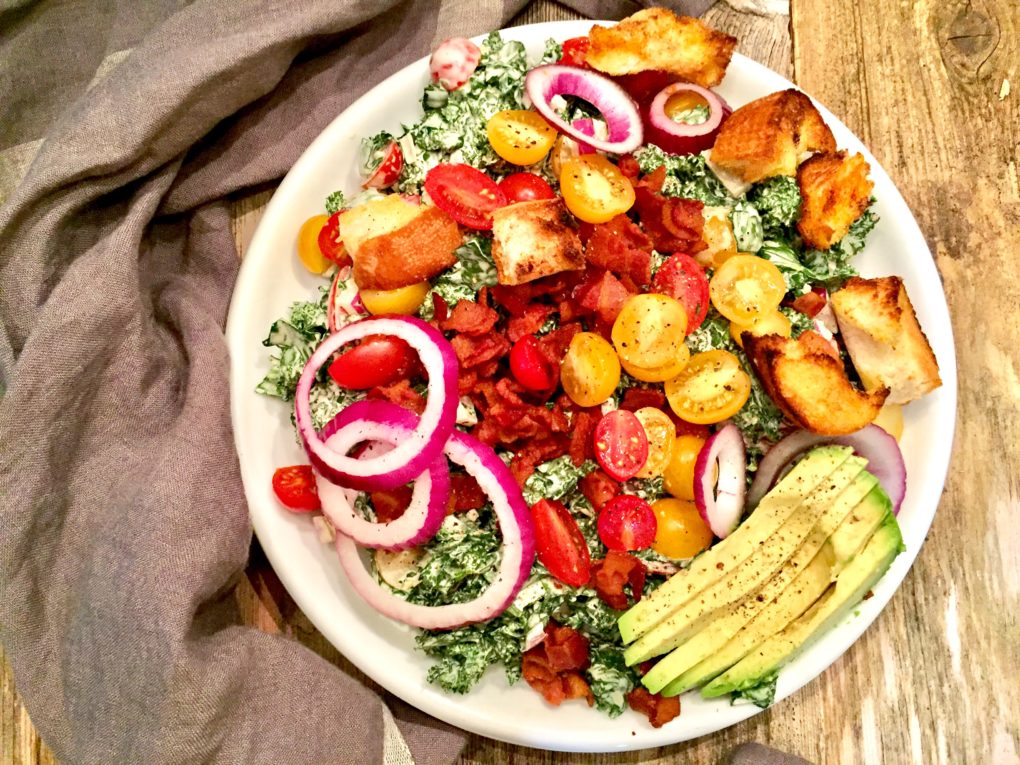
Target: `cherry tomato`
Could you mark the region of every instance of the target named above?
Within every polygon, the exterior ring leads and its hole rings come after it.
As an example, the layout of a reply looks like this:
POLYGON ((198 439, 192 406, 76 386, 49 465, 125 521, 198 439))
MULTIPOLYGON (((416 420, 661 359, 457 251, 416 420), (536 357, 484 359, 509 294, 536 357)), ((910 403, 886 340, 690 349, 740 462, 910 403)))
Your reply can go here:
POLYGON ((665 383, 666 396, 673 411, 684 420, 698 424, 712 424, 720 422, 736 414, 748 399, 750 391, 750 379, 741 367, 737 357, 725 350, 712 350, 707 352, 695 354, 679 376, 665 383))
POLYGON ((431 284, 427 281, 389 290, 360 290, 359 295, 366 310, 373 315, 394 314, 410 315, 416 313, 428 294, 431 284))
POLYGON ((645 500, 633 495, 621 494, 608 501, 604 506, 598 517, 597 527, 599 536, 608 549, 622 552, 645 549, 651 545, 657 534, 657 520, 653 509, 645 500))
POLYGON ((297 465, 287 467, 277 468, 272 478, 272 487, 277 497, 282 504, 289 509, 296 512, 311 512, 321 508, 314 474, 310 465, 297 465))
POLYGON ((666 498, 657 501, 651 505, 657 521, 657 530, 654 541, 651 546, 654 551, 666 557, 676 559, 688 559, 708 548, 712 542, 713 534, 701 517, 693 501, 685 501, 678 499, 666 498))
POLYGON ((695 254, 694 259, 705 268, 717 268, 728 258, 737 255, 736 241, 728 214, 728 208, 705 208, 704 213, 705 220, 702 235, 707 247, 703 250, 695 254), (708 210, 721 211, 721 214, 712 214, 708 210))
POLYGON ((502 180, 498 185, 509 202, 520 202, 555 198, 556 194, 550 185, 541 177, 533 173, 525 172, 520 172, 509 175, 502 180))
POLYGON ((339 386, 349 389, 367 389, 388 384, 407 376, 416 359, 416 355, 405 341, 394 337, 379 335, 366 338, 362 343, 346 351, 335 359, 328 368, 328 374, 339 386))
POLYGON ((537 112, 526 110, 504 110, 494 114, 486 123, 486 133, 493 150, 504 160, 517 165, 532 165, 542 160, 552 148, 557 136, 557 131, 537 112))
POLYGON ((676 439, 676 429, 672 421, 664 411, 655 407, 644 407, 633 412, 644 430, 648 444, 648 456, 645 463, 636 475, 640 478, 653 478, 661 475, 670 463, 676 439))
POLYGON ((631 296, 624 304, 613 325, 611 335, 613 343, 621 359, 629 364, 647 370, 651 370, 675 364, 684 344, 687 321, 686 309, 677 300, 661 294, 649 293, 631 296))
POLYGON ((524 335, 513 346, 509 355, 509 362, 511 371, 515 379, 526 389, 536 391, 544 391, 550 389, 555 383, 555 373, 548 361, 541 352, 538 339, 533 335, 524 335))
POLYGON ((396 141, 392 141, 378 153, 382 157, 363 183, 363 188, 383 189, 393 185, 398 179, 403 167, 403 155, 399 145, 396 141))
POLYGON ((341 266, 350 265, 352 261, 343 244, 340 237, 338 223, 340 216, 344 214, 347 210, 341 210, 330 216, 320 230, 317 241, 322 254, 328 259, 341 266))
POLYGON ((590 39, 586 36, 566 39, 562 45, 562 50, 561 57, 558 64, 587 68, 586 62, 586 58, 590 45, 590 39))
POLYGON ((611 162, 600 154, 587 154, 562 162, 559 180, 561 193, 568 209, 580 220, 590 223, 603 223, 628 210, 633 206, 635 199, 634 189, 629 179, 611 162))
POLYGON ((620 377, 620 361, 612 346, 598 334, 587 332, 580 332, 573 337, 561 365, 561 383, 569 398, 580 406, 586 407, 600 405, 612 395, 619 383, 620 377))
POLYGON ((706 317, 709 306, 709 282, 702 267, 690 256, 683 253, 676 253, 669 257, 656 273, 652 281, 651 291, 661 293, 672 297, 682 303, 687 312, 687 327, 686 331, 688 335, 700 326, 706 317))
POLYGON ((299 259, 306 268, 313 273, 322 274, 332 265, 332 261, 326 258, 319 246, 318 241, 319 233, 330 217, 326 215, 317 215, 309 218, 302 225, 297 236, 297 251, 299 259))
POLYGON ((575 519, 561 502, 543 498, 530 507, 534 526, 537 557, 553 577, 570 586, 581 587, 588 583, 591 573, 590 554, 587 545, 575 519))
POLYGON ((640 422, 633 412, 622 410, 608 412, 595 427, 594 440, 596 459, 605 471, 615 480, 624 481, 634 477, 646 463, 649 452, 648 439, 640 422))
POLYGON ((786 292, 786 284, 779 269, 769 261, 753 255, 737 255, 729 258, 717 268, 709 284, 711 301, 718 311, 726 318, 741 324, 750 324, 759 317, 778 308, 786 292))
POLYGON ((462 37, 446 39, 435 48, 430 59, 430 68, 432 79, 442 85, 446 90, 451 91, 460 87, 467 82, 475 70, 480 60, 481 54, 480 48, 471 41, 462 37))
POLYGON ((443 164, 432 168, 426 175, 424 187, 434 204, 461 224, 474 229, 492 229, 492 211, 506 205, 506 198, 494 181, 479 170, 466 164, 443 164))
POLYGON ((664 482, 664 489, 678 499, 693 501, 694 497, 694 472, 697 458, 707 439, 696 435, 682 434, 676 437, 670 461, 663 472, 664 482))
POLYGON ((633 365, 621 359, 621 365, 628 374, 638 380, 646 382, 663 382, 678 376, 690 359, 690 353, 686 343, 681 343, 676 360, 670 364, 650 369, 633 365))
POLYGON ((743 348, 742 333, 747 332, 754 336, 760 336, 768 334, 776 334, 787 338, 791 337, 792 327, 790 320, 777 309, 759 316, 757 320, 746 325, 735 322, 730 322, 730 332, 731 336, 738 346, 743 348))

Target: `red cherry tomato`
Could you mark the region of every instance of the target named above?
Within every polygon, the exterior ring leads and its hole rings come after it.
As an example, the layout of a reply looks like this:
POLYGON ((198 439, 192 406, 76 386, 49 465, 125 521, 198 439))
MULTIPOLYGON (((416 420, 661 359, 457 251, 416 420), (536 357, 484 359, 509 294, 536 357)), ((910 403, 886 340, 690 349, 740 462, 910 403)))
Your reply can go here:
POLYGON ((321 508, 314 474, 310 465, 296 465, 287 467, 277 468, 272 478, 272 487, 279 501, 286 507, 295 512, 311 512, 321 508))
POLYGON ((634 477, 647 461, 649 450, 648 441, 644 428, 632 411, 616 410, 605 415, 596 426, 594 435, 595 451, 597 460, 604 470, 615 480, 624 481, 634 477))
POLYGON ((549 362, 541 352, 538 339, 533 335, 524 335, 515 343, 510 352, 509 357, 510 368, 514 378, 526 389, 536 391, 544 391, 549 389, 555 384, 556 376, 549 362))
POLYGON ((347 210, 341 210, 331 215, 320 231, 318 238, 318 244, 323 256, 342 267, 353 263, 339 236, 338 221, 340 216, 347 210))
POLYGON ((403 167, 403 155, 399 145, 396 141, 391 141, 382 152, 382 159, 368 177, 362 184, 364 188, 382 189, 393 185, 397 180, 403 167))
POLYGON ((416 355, 404 340, 393 337, 380 335, 366 338, 362 343, 344 352, 331 363, 328 369, 328 374, 339 386, 349 389, 366 389, 389 384, 408 375, 416 359, 416 355))
POLYGON ((590 552, 575 519, 561 502, 555 500, 541 499, 530 508, 534 523, 537 554, 539 560, 555 578, 570 586, 579 587, 588 583, 591 573, 590 552))
POLYGON ((670 296, 681 302, 688 313, 687 331, 688 335, 700 326, 706 317, 710 303, 709 290, 709 283, 703 268, 691 257, 683 253, 675 253, 668 258, 659 269, 652 280, 651 291, 670 296))
POLYGON ((434 204, 462 225, 475 229, 492 229, 492 211, 508 204, 506 198, 495 182, 476 168, 463 164, 443 164, 430 169, 424 181, 424 187, 434 204))
POLYGON ((634 495, 621 494, 608 501, 599 514, 597 526, 599 536, 608 549, 624 552, 645 549, 653 543, 657 532, 657 519, 653 510, 649 503, 634 495))
POLYGON ((586 62, 586 58, 590 45, 590 39, 586 36, 567 39, 562 45, 562 54, 558 64, 587 68, 586 62))
POLYGON ((507 176, 497 185, 509 202, 520 202, 556 198, 555 192, 545 180, 536 174, 527 172, 519 172, 507 176))

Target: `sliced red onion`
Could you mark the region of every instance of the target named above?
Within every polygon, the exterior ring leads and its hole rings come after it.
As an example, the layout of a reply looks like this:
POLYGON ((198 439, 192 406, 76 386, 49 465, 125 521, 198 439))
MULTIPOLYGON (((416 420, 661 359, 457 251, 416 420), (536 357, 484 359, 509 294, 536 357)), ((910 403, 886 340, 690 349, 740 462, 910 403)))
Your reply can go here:
POLYGON ((716 135, 726 114, 726 106, 720 97, 710 90, 691 83, 678 82, 667 86, 658 93, 649 105, 645 127, 646 131, 645 138, 646 142, 655 144, 665 151, 676 154, 696 154, 714 145, 716 135), (690 91, 698 94, 705 100, 709 110, 709 116, 706 122, 699 124, 691 124, 674 121, 665 111, 668 100, 678 93, 690 91))
MULTIPOLYGON (((594 121, 590 118, 581 118, 573 121, 571 125, 584 135, 594 137, 595 133, 594 121)), ((591 145, 585 142, 577 141, 578 155, 592 154, 596 151, 591 145)))
MULTIPOLYGON (((326 479, 343 486, 364 490, 391 489, 413 480, 439 456, 454 427, 458 398, 458 361, 452 347, 439 331, 419 319, 407 315, 366 318, 341 328, 322 342, 309 359, 298 382, 295 395, 296 425, 311 463, 326 479), (375 457, 360 459, 336 452, 325 445, 313 426, 309 401, 310 391, 319 371, 341 347, 353 341, 380 334, 399 337, 416 350, 428 376, 428 389, 425 409, 415 430, 387 453, 375 457)), ((346 427, 356 427, 356 422, 346 427)))
POLYGON ((736 529, 743 514, 746 483, 746 458, 743 438, 739 429, 733 423, 728 423, 707 439, 695 462, 694 483, 695 503, 701 516, 716 537, 723 539, 736 529), (714 479, 717 471, 718 479, 714 479))
POLYGON ((369 314, 360 298, 357 286, 352 277, 352 266, 344 266, 338 270, 332 282, 327 300, 327 327, 331 333, 335 333, 339 328, 369 314))
POLYGON ((525 79, 525 87, 535 109, 558 130, 579 142, 588 144, 596 150, 617 154, 623 154, 637 149, 643 143, 643 132, 640 114, 635 103, 619 85, 604 76, 589 70, 558 64, 550 64, 537 67, 529 71, 525 79), (583 99, 598 109, 607 125, 609 133, 607 139, 603 140, 589 136, 561 118, 549 102, 557 95, 562 96, 570 95, 583 99))
MULTIPOLYGON (((445 459, 440 456, 415 479, 410 504, 400 517, 388 523, 371 522, 362 517, 352 506, 357 494, 341 487, 316 474, 317 486, 323 512, 338 531, 350 537, 361 546, 395 551, 407 549, 424 543, 433 537, 445 518, 450 494, 449 472, 445 459)), ((395 446, 410 435, 416 423, 396 422, 377 406, 387 402, 367 400, 349 405, 331 421, 320 435, 327 447, 340 454, 346 454, 359 442, 365 440, 395 446), (356 421, 357 427, 348 429, 344 426, 356 421)), ((358 458, 364 459, 390 450, 370 449, 358 458)))
MULTIPOLYGON (((484 621, 499 615, 511 604, 529 576, 535 557, 534 530, 530 512, 519 487, 509 470, 492 449, 471 436, 455 431, 445 444, 445 454, 453 462, 462 466, 476 480, 492 502, 503 538, 501 559, 493 583, 475 599, 467 602, 440 606, 427 606, 411 603, 381 587, 365 567, 353 540, 343 534, 337 534, 336 547, 341 565, 353 587, 364 600, 387 617, 425 629, 450 629, 470 623, 484 621)), ((415 416, 391 403, 378 401, 387 411, 387 421, 407 421, 415 416)))
POLYGON ((841 436, 830 436, 820 435, 804 430, 798 430, 783 438, 768 451, 760 462, 754 479, 748 493, 748 506, 754 508, 792 465, 794 459, 807 450, 821 445, 834 444, 849 446, 859 455, 868 461, 867 470, 875 476, 891 500, 894 513, 898 513, 906 492, 906 467, 897 440, 878 425, 871 424, 856 432, 841 436))

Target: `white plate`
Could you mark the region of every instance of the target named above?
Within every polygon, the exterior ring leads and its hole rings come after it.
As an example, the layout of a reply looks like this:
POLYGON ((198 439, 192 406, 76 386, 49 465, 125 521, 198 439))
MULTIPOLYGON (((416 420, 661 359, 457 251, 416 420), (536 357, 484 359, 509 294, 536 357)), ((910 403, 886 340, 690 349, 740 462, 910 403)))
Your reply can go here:
MULTIPOLYGON (((349 588, 331 547, 318 541, 308 517, 284 512, 271 495, 270 479, 275 467, 307 461, 293 434, 286 404, 253 392, 268 368, 268 352, 261 344, 272 321, 285 313, 291 302, 315 297, 322 280, 307 273, 295 255, 295 236, 302 221, 321 210, 326 195, 339 188, 353 192, 360 184, 357 168, 360 139, 383 129, 395 130, 418 117, 421 92, 429 76, 425 58, 382 82, 331 123, 294 165, 269 203, 245 257, 230 308, 226 335, 231 356, 232 420, 243 479, 255 531, 273 567, 297 604, 330 642, 377 683, 418 708, 463 729, 508 742, 562 751, 619 751, 666 745, 720 730, 760 711, 753 705, 731 706, 728 700, 704 701, 695 694, 684 695, 682 716, 657 730, 630 710, 613 720, 577 702, 553 710, 524 681, 508 688, 501 668, 492 669, 468 696, 448 695, 425 681, 429 659, 413 649, 413 630, 381 617, 349 588)), ((847 623, 830 632, 780 673, 777 701, 794 692, 838 659, 877 616, 903 579, 918 552, 935 513, 947 471, 955 420, 956 368, 950 320, 940 280, 922 234, 900 194, 873 156, 839 120, 821 109, 841 148, 862 152, 871 165, 880 220, 856 264, 865 275, 897 274, 903 278, 937 357, 944 386, 906 409, 902 447, 908 467, 908 494, 899 517, 907 549, 847 623)), ((785 78, 737 54, 719 91, 734 106, 792 85, 785 78)), ((524 41, 534 61, 550 36, 561 40, 587 33, 592 22, 554 22, 505 30, 504 37, 524 41)))

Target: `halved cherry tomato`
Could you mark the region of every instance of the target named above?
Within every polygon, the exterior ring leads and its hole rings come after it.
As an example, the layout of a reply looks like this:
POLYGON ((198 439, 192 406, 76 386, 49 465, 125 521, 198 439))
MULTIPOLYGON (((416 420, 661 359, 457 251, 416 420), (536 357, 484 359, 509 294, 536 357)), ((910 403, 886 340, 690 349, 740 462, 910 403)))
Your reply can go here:
POLYGON ((302 225, 297 236, 297 251, 299 259, 306 268, 313 273, 322 274, 332 265, 332 261, 326 258, 319 246, 318 241, 319 234, 330 217, 324 214, 310 217, 302 225))
POLYGON ((693 501, 694 497, 694 471, 697 458, 707 439, 697 435, 681 434, 676 437, 670 461, 663 474, 664 480, 664 489, 678 499, 693 501))
POLYGON ((363 188, 383 189, 393 185, 398 179, 403 167, 403 155, 399 145, 396 141, 391 141, 380 153, 381 159, 363 183, 363 188))
POLYGON ((320 509, 321 505, 313 471, 311 465, 296 465, 287 467, 277 468, 272 478, 272 485, 274 492, 281 503, 290 510, 297 512, 310 512, 320 509))
POLYGON ((352 261, 341 240, 339 234, 338 220, 347 210, 340 210, 330 216, 320 230, 317 241, 322 254, 328 259, 336 263, 340 266, 350 265, 352 261))
POLYGON ((586 36, 566 39, 562 45, 561 59, 559 60, 558 64, 587 68, 586 62, 586 58, 590 45, 590 39, 586 36))
POLYGON ((434 204, 449 215, 457 222, 470 228, 482 230, 492 228, 492 211, 506 205, 506 197, 493 180, 476 168, 465 164, 442 164, 432 168, 426 175, 424 187, 434 204))
POLYGON ((622 410, 608 412, 595 427, 594 440, 596 459, 605 471, 615 480, 624 481, 634 477, 646 463, 649 451, 648 439, 640 422, 633 412, 622 410))
POLYGON ((569 398, 581 407, 599 406, 612 395, 620 381, 620 361, 612 345, 599 335, 591 332, 580 332, 573 337, 562 362, 560 372, 562 385, 569 398))
POLYGON ((515 379, 526 389, 536 391, 545 391, 552 387, 556 380, 555 372, 546 358, 541 352, 538 339, 532 334, 521 336, 511 349, 509 356, 510 369, 515 379))
POLYGON ((776 334, 787 338, 791 337, 792 325, 789 319, 777 309, 759 316, 757 320, 746 325, 730 321, 730 334, 734 341, 739 347, 743 348, 742 333, 747 332, 756 337, 768 334, 776 334))
POLYGON ((422 304, 431 287, 428 281, 422 282, 390 290, 360 290, 359 295, 366 310, 373 315, 394 314, 410 315, 416 313, 422 304))
POLYGON ((711 301, 718 311, 729 320, 742 324, 750 324, 759 317, 778 308, 786 292, 786 285, 780 270, 771 261, 752 255, 736 255, 725 260, 716 270, 709 284, 711 301))
POLYGON ((509 202, 520 202, 555 198, 556 194, 550 185, 541 177, 533 173, 525 172, 510 174, 497 184, 509 202))
POLYGON ((534 526, 537 557, 553 577, 570 586, 581 587, 588 583, 591 573, 590 554, 587 545, 575 519, 561 502, 543 498, 530 507, 534 526))
POLYGON ((604 506, 598 517, 597 527, 599 536, 608 549, 622 552, 645 549, 650 546, 656 537, 657 521, 654 511, 647 501, 633 495, 621 494, 608 501, 604 506))
POLYGON ((687 313, 683 305, 672 297, 655 293, 646 293, 632 296, 626 300, 612 327, 611 335, 613 343, 621 359, 632 365, 649 371, 675 364, 678 360, 686 333, 687 313))
POLYGON ((683 419, 698 424, 712 424, 720 422, 736 414, 748 399, 750 391, 750 380, 736 356, 724 350, 712 350, 707 352, 695 354, 679 376, 665 383, 666 396, 673 411, 683 419))
POLYGON ((651 291, 668 295, 682 303, 687 312, 687 327, 686 331, 688 335, 700 326, 706 317, 709 306, 709 282, 702 267, 689 254, 677 253, 669 257, 656 273, 652 281, 651 291))
POLYGON ((328 369, 328 375, 342 388, 361 390, 386 385, 407 376, 417 357, 405 341, 395 337, 379 335, 368 337, 360 344, 344 352, 331 363, 328 369))
POLYGON ((552 148, 557 136, 557 131, 537 112, 526 110, 504 110, 494 114, 486 123, 486 133, 493 150, 504 160, 517 165, 532 165, 542 160, 552 148))
POLYGON ((651 505, 657 521, 657 531, 651 548, 659 554, 672 559, 688 559, 708 548, 712 542, 713 534, 701 517, 697 508, 693 501, 684 501, 679 499, 665 498, 657 501, 651 505))
POLYGON ((671 461, 676 439, 676 429, 672 421, 664 411, 655 407, 643 407, 634 413, 644 430, 648 444, 648 456, 645 463, 636 475, 640 478, 651 478, 662 475, 664 471, 671 461))
POLYGON ((559 179, 561 193, 567 207, 577 218, 589 223, 602 223, 610 220, 617 215, 627 212, 634 204, 635 192, 629 179, 610 161, 600 154, 587 154, 562 162, 559 179))
POLYGON ((672 363, 664 366, 648 369, 630 364, 621 358, 621 365, 628 374, 638 380, 646 382, 663 382, 678 376, 688 362, 691 355, 686 344, 682 343, 679 348, 676 360, 672 363))

